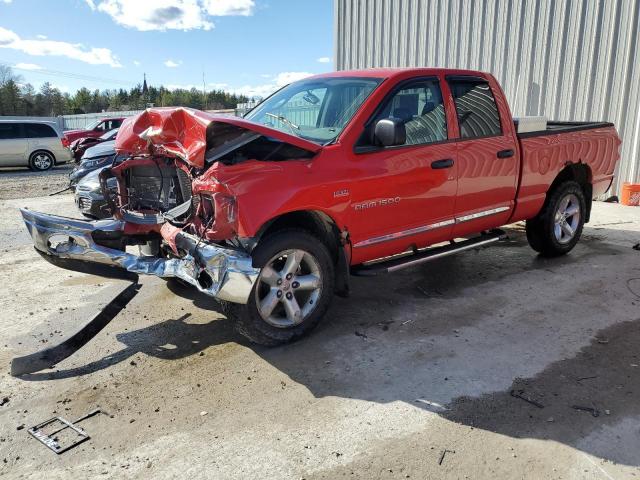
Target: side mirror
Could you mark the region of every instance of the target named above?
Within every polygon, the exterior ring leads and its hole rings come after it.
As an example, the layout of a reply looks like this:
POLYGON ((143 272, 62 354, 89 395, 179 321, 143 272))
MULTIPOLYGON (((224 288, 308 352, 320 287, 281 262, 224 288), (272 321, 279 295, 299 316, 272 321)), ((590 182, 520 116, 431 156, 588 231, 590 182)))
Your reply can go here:
POLYGON ((386 118, 378 121, 375 126, 374 135, 377 140, 381 145, 386 147, 389 146, 403 145, 406 141, 406 128, 404 122, 398 119, 392 118, 386 118))

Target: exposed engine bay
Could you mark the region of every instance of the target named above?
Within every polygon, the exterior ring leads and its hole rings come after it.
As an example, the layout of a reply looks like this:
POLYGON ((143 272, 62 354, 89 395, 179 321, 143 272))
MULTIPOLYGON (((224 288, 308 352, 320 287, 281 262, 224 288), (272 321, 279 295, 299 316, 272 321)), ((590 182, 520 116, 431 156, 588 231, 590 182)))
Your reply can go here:
POLYGON ((236 119, 226 118, 222 122, 199 118, 200 112, 184 109, 173 109, 169 111, 150 110, 124 123, 116 141, 116 149, 120 154, 112 166, 100 173, 103 191, 115 218, 126 222, 127 226, 120 239, 108 238, 108 246, 123 249, 128 245, 145 245, 144 253, 148 255, 181 256, 175 244, 176 231, 181 231, 206 241, 213 241, 235 247, 243 247, 235 238, 237 231, 237 208, 235 194, 210 171, 217 164, 231 167, 248 161, 271 162, 311 158, 316 152, 266 134, 261 126, 252 129, 236 124, 236 119), (109 177, 115 177, 118 185, 117 193, 107 191, 106 184, 109 177))

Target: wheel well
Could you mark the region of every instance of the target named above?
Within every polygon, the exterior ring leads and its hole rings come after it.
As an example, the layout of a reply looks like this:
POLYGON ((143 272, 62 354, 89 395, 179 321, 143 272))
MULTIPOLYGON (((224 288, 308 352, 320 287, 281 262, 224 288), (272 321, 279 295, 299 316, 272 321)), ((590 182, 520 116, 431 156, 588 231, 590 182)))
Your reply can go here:
POLYGON ((273 219, 263 226, 257 235, 258 239, 265 237, 279 230, 290 228, 296 228, 305 230, 319 238, 327 247, 335 261, 339 243, 339 229, 333 220, 327 215, 322 212, 316 211, 294 211, 282 215, 273 219))
POLYGON ((318 211, 294 211, 282 215, 273 219, 265 224, 260 230, 256 236, 257 241, 264 238, 277 231, 288 228, 296 228, 305 230, 318 238, 328 249, 336 266, 336 273, 335 290, 338 295, 347 296, 349 291, 349 285, 348 281, 349 273, 349 268, 345 253, 341 243, 341 233, 339 228, 333 219, 325 213, 318 211))
POLYGON ((567 181, 575 181, 580 185, 585 195, 586 209, 585 222, 589 221, 591 212, 593 191, 592 182, 592 173, 590 168, 587 164, 577 163, 568 164, 563 170, 561 170, 552 183, 548 191, 547 195, 555 189, 559 185, 567 181))
POLYGON ((54 166, 56 162, 56 158, 52 151, 48 151, 50 150, 39 148, 41 149, 34 150, 29 156, 29 161, 31 162, 32 157, 38 153, 43 152, 49 154, 53 158, 54 164, 54 166))

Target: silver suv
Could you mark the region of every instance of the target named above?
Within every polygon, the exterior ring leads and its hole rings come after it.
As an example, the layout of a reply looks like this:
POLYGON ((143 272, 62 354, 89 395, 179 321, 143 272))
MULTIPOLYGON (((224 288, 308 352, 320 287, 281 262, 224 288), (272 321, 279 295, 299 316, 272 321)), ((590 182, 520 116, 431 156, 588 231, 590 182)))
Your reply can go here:
POLYGON ((40 171, 48 170, 57 164, 67 163, 71 159, 71 153, 63 144, 63 136, 58 131, 54 123, 39 121, 7 120, 0 120, 0 167, 15 166, 27 166, 33 170, 40 171))

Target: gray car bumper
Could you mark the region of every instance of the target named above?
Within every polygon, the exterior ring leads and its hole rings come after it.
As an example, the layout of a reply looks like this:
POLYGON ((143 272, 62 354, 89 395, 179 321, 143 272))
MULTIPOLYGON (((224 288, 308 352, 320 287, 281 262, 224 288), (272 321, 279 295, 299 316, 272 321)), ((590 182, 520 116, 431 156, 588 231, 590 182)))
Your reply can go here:
POLYGON ((94 238, 94 234, 101 236, 116 236, 124 229, 124 222, 112 219, 93 221, 87 221, 40 213, 25 209, 21 209, 22 216, 31 235, 36 249, 45 259, 58 266, 73 270, 110 276, 119 276, 123 273, 153 275, 164 278, 173 277, 178 278, 192 285, 203 293, 219 299, 237 303, 247 303, 251 291, 259 273, 259 269, 253 268, 251 257, 244 252, 205 242, 194 236, 181 232, 176 237, 176 244, 180 251, 188 252, 184 257, 169 259, 136 255, 97 244, 94 238))

